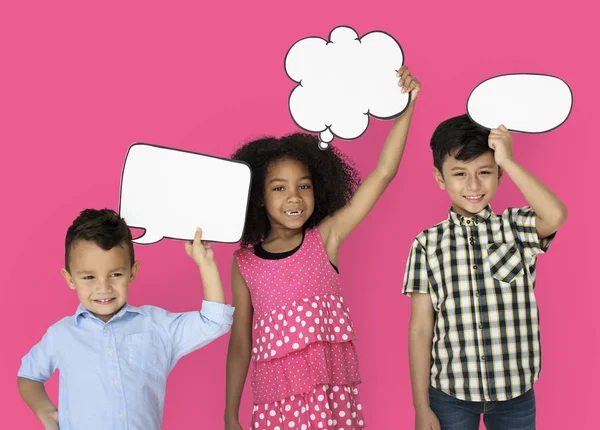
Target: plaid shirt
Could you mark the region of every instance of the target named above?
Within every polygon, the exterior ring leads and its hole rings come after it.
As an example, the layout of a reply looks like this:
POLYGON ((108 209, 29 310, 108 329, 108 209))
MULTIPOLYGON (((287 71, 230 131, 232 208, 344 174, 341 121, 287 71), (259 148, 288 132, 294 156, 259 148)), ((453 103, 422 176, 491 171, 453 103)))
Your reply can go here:
POLYGON ((408 260, 403 289, 403 294, 422 293, 430 295, 435 313, 431 367, 431 385, 456 398, 469 401, 501 401, 516 397, 531 389, 540 374, 541 362, 538 310, 534 293, 536 256, 547 250, 554 236, 539 241, 535 226, 535 213, 531 208, 507 209, 501 216, 493 213, 489 206, 469 219, 450 210, 447 220, 419 234, 413 243, 408 260))

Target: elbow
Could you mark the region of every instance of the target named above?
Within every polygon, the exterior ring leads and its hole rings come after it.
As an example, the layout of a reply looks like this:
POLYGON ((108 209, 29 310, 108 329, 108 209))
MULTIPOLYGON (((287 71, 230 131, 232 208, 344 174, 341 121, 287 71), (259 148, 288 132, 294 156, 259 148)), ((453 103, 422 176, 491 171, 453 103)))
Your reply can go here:
POLYGON ((568 210, 565 204, 561 204, 559 208, 555 212, 552 217, 552 218, 547 221, 552 227, 554 231, 558 230, 566 221, 568 217, 568 210))

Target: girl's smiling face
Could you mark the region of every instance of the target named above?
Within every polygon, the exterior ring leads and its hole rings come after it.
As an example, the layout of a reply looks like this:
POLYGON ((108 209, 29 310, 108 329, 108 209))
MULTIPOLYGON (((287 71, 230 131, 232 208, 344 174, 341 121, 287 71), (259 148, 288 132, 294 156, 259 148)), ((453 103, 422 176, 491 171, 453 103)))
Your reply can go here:
POLYGON ((308 167, 300 161, 289 159, 282 159, 272 164, 268 170, 265 178, 264 199, 265 208, 272 230, 281 229, 300 229, 311 216, 314 210, 314 193, 312 179, 308 167))

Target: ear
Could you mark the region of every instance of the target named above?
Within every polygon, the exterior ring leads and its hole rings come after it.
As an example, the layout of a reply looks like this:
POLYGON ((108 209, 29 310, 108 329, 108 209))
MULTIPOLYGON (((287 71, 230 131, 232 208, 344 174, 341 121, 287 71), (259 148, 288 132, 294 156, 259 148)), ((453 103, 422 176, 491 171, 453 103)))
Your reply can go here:
POLYGON ((71 275, 67 269, 65 268, 64 268, 60 270, 63 277, 64 277, 70 289, 75 289, 75 285, 71 275))
POLYGON ((445 190, 446 188, 445 182, 443 176, 443 175, 435 166, 433 169, 434 180, 435 179, 438 184, 438 185, 441 190, 445 190))
POLYGON ((139 261, 135 261, 131 268, 131 271, 129 281, 130 283, 134 281, 136 277, 139 270, 140 265, 139 261))
POLYGON ((504 172, 502 168, 499 165, 498 167, 498 184, 500 184, 502 183, 503 173, 504 172))

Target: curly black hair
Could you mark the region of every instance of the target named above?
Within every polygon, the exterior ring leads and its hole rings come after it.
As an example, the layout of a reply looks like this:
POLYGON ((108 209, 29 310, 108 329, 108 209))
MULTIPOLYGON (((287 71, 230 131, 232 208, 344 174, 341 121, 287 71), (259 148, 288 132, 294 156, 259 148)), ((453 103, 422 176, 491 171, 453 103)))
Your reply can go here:
POLYGON ((232 154, 231 158, 245 162, 252 168, 252 181, 249 202, 244 231, 241 241, 241 246, 246 247, 260 242, 267 236, 270 230, 270 224, 265 209, 262 204, 264 197, 264 181, 270 167, 276 162, 287 159, 297 160, 308 166, 312 178, 315 202, 314 212, 304 225, 305 228, 313 227, 326 217, 346 205, 360 183, 360 177, 351 160, 331 145, 326 151, 319 148, 319 140, 316 136, 305 133, 294 133, 278 138, 268 136, 246 143, 240 147, 232 154))

